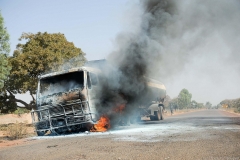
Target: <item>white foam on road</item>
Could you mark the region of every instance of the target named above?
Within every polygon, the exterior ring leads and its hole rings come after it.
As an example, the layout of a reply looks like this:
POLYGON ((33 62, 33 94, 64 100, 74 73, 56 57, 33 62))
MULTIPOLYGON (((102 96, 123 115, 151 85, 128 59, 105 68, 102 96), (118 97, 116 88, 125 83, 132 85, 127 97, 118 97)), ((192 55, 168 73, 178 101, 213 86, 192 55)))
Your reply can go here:
POLYGON ((105 132, 87 132, 76 134, 65 135, 53 136, 46 136, 32 137, 29 139, 54 139, 63 138, 80 137, 87 136, 85 137, 97 136, 100 138, 108 137, 111 136, 114 140, 133 141, 139 141, 143 142, 147 141, 150 142, 159 141, 155 139, 157 138, 155 137, 164 136, 162 137, 167 136, 175 134, 182 134, 186 132, 192 131, 196 131, 199 129, 197 128, 192 126, 186 125, 163 125, 154 124, 150 125, 144 125, 139 126, 139 125, 127 127, 119 127, 118 129, 112 130, 105 132))

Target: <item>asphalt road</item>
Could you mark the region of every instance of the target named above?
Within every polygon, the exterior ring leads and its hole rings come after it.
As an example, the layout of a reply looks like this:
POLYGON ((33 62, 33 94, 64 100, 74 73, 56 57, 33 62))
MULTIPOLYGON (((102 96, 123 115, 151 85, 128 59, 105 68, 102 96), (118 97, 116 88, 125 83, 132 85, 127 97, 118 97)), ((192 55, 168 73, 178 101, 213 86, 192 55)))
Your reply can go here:
POLYGON ((0 160, 5 160, 16 159, 20 160, 31 159, 43 160, 54 159, 60 160, 71 159, 92 159, 96 160, 133 159, 146 159, 150 160, 159 159, 192 159, 229 160, 236 160, 240 159, 240 116, 238 115, 219 110, 203 110, 199 111, 166 117, 163 121, 145 121, 129 126, 119 126, 114 129, 104 133, 84 133, 73 135, 53 137, 46 137, 40 138, 36 137, 25 140, 25 143, 0 149, 0 160))

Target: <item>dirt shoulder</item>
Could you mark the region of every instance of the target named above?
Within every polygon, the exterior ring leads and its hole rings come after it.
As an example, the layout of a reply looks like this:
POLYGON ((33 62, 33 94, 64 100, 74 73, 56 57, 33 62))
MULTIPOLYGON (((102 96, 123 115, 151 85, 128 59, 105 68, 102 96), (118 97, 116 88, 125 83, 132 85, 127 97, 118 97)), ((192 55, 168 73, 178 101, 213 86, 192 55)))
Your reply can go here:
POLYGON ((10 114, 0 115, 0 124, 5 124, 16 123, 16 122, 20 123, 24 123, 31 124, 32 122, 31 115, 30 113, 26 113, 24 114, 19 115, 15 114, 10 114))
POLYGON ((6 147, 9 146, 13 146, 24 143, 26 140, 25 138, 29 137, 36 136, 36 133, 34 132, 34 128, 32 124, 31 117, 30 113, 27 113, 19 115, 15 114, 12 114, 0 115, 0 148, 6 147))
POLYGON ((233 114, 237 116, 240 116, 240 113, 237 113, 233 110, 235 109, 229 108, 231 109, 223 109, 225 108, 221 109, 220 110, 228 112, 233 114))

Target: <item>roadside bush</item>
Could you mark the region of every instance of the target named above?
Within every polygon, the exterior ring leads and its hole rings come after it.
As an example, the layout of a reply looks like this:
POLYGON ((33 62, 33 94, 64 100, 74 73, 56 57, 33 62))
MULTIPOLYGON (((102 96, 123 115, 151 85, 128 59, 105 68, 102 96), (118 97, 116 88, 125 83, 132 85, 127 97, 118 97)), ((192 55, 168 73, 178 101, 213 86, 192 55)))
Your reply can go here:
POLYGON ((0 131, 7 131, 7 126, 8 128, 7 124, 1 124, 0 127, 0 131))
POLYGON ((227 106, 227 108, 231 108, 234 109, 234 112, 239 113, 240 113, 240 98, 236 99, 232 99, 232 100, 227 99, 225 100, 220 102, 221 105, 227 106))
POLYGON ((236 108, 234 110, 235 113, 240 113, 240 107, 236 108))
POLYGON ((13 139, 11 140, 15 139, 19 139, 24 137, 27 133, 27 124, 23 123, 19 123, 17 122, 14 124, 9 124, 7 128, 7 134, 8 138, 13 139))
POLYGON ((29 113, 30 111, 28 109, 24 108, 19 108, 18 106, 17 110, 16 110, 12 113, 20 115, 25 113, 29 113))

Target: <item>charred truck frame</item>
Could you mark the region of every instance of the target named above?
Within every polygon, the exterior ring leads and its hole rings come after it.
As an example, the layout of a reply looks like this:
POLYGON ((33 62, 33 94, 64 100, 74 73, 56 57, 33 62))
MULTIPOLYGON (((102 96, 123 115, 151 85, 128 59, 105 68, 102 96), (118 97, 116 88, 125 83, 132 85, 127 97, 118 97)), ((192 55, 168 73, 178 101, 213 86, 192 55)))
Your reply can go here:
POLYGON ((39 78, 37 91, 36 98, 37 106, 37 110, 31 111, 32 120, 35 127, 36 131, 39 136, 45 135, 49 131, 56 134, 63 134, 69 132, 78 132, 82 130, 88 130, 96 120, 96 111, 94 99, 94 90, 96 89, 98 81, 98 77, 97 77, 99 70, 86 67, 81 67, 79 68, 75 68, 59 72, 56 72, 40 76, 39 78))
MULTIPOLYGON (((54 134, 65 134, 69 132, 74 133, 86 130, 90 130, 92 126, 98 119, 98 115, 96 112, 96 108, 99 101, 97 98, 96 93, 100 86, 98 81, 101 80, 101 73, 102 73, 99 69, 91 67, 80 67, 78 68, 73 68, 68 70, 46 74, 39 77, 37 92, 36 97, 37 110, 32 110, 31 113, 33 123, 35 126, 36 131, 39 136, 43 136, 49 131, 54 134)), ((164 109, 163 102, 166 95, 166 88, 162 83, 152 79, 148 79, 147 85, 149 86, 150 90, 148 101, 148 103, 138 107, 138 114, 140 117, 145 116, 150 117, 151 120, 163 120, 163 111, 164 109)))

